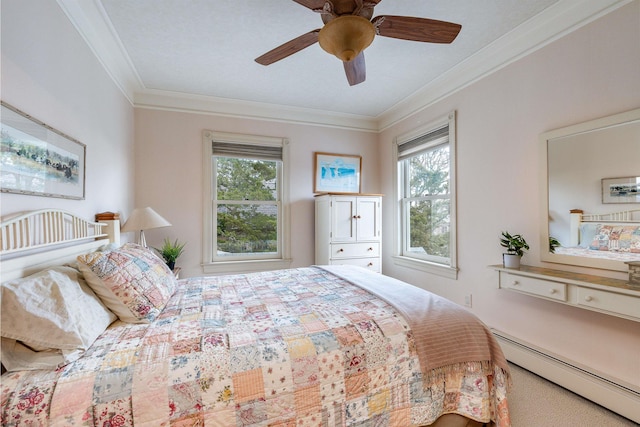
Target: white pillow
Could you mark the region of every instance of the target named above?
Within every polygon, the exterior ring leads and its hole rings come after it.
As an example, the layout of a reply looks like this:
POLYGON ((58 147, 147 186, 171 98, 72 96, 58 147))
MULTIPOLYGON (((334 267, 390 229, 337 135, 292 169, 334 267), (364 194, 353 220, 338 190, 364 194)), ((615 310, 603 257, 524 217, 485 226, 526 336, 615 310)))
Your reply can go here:
MULTIPOLYGON (((13 339, 2 337, 1 342, 2 365, 9 371, 48 369, 54 369, 67 363, 62 351, 58 349, 49 349, 37 351, 26 346, 22 343, 13 339)), ((81 355, 82 350, 77 350, 78 356, 81 355)))
MULTIPOLYGON (((107 309, 86 283, 80 272, 72 267, 61 266, 45 270, 25 278, 9 281, 2 284, 2 298, 0 336, 20 342, 36 353, 42 352, 41 362, 35 363, 33 369, 42 369, 43 364, 52 368, 60 366, 77 359, 90 347, 95 340, 117 317, 107 309), (63 358, 52 365, 52 354, 60 354, 63 358)), ((2 353, 3 364, 8 370, 29 369, 23 366, 16 368, 16 363, 11 366, 10 360, 21 359, 18 353, 25 354, 24 346, 10 345, 9 341, 3 340, 2 353)), ((36 354, 28 356, 33 359, 39 358, 36 354)))

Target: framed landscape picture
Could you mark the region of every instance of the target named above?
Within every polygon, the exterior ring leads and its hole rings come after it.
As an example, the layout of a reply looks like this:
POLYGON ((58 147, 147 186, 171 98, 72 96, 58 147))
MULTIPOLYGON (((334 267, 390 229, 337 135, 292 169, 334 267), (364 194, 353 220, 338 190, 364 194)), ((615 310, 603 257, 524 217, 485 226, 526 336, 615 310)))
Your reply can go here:
POLYGON ((314 174, 314 193, 359 193, 361 189, 361 156, 336 154, 317 152, 315 153, 314 174))
POLYGON ((624 177, 622 178, 610 178, 602 179, 602 203, 640 203, 640 177, 624 177))
POLYGON ((78 141, 13 107, 4 102, 1 103, 0 184, 2 192, 83 200, 85 196, 85 174, 86 146, 78 141))

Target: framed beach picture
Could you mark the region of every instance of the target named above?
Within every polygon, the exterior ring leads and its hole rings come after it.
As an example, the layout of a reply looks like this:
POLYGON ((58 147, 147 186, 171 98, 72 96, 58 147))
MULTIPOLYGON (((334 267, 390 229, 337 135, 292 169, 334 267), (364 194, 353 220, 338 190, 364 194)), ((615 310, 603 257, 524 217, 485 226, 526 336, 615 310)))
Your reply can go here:
POLYGON ((623 178, 610 178, 602 179, 602 203, 640 203, 640 177, 625 177, 623 178))
POLYGON ((361 189, 361 156, 315 152, 314 175, 314 193, 359 193, 361 189))
POLYGON ((0 188, 2 192, 82 200, 85 198, 85 174, 86 146, 78 141, 53 128, 2 101, 0 120, 1 131, 0 154, 0 188))

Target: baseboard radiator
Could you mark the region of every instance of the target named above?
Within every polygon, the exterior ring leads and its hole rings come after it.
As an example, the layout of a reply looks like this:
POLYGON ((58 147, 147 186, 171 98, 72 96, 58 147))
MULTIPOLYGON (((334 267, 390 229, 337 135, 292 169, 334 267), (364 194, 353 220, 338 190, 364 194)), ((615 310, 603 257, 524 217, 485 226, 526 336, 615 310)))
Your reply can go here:
POLYGON ((618 379, 608 377, 589 368, 520 340, 497 330, 491 329, 500 344, 507 359, 511 362, 544 378, 617 413, 635 422, 640 423, 640 388, 618 379))

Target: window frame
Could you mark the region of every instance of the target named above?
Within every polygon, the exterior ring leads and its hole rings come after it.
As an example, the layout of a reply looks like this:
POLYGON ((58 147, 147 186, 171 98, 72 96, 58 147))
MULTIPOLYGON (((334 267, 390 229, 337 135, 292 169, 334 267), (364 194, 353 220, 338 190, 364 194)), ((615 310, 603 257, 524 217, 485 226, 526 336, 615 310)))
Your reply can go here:
MULTIPOLYGON (((392 260, 396 265, 412 268, 449 278, 457 279, 458 268, 457 263, 457 225, 456 180, 456 112, 452 111, 447 116, 396 137, 393 144, 393 173, 396 210, 394 217, 395 224, 395 242, 392 260), (406 252, 405 248, 408 243, 410 229, 406 225, 409 220, 409 212, 404 205, 411 202, 412 197, 404 198, 404 192, 407 187, 406 179, 408 179, 399 160, 399 146, 411 142, 442 129, 448 125, 449 165, 450 234, 448 263, 436 262, 442 259, 435 256, 418 256, 406 252)), ((413 149, 416 155, 426 150, 433 149, 445 143, 441 138, 421 144, 413 149)))
MULTIPOLYGON (((203 231, 202 248, 203 258, 202 265, 204 274, 221 274, 238 273, 288 268, 291 266, 290 247, 289 192, 288 176, 289 168, 288 153, 289 141, 285 138, 270 137, 222 132, 206 130, 203 134, 203 231), (217 244, 217 234, 216 183, 214 179, 215 175, 216 164, 213 153, 213 141, 234 144, 252 145, 258 147, 278 147, 282 149, 282 158, 277 171, 277 188, 279 197, 278 240, 278 253, 260 254, 253 256, 244 256, 220 257, 215 256, 217 244)), ((248 156, 238 158, 252 158, 248 156)))

